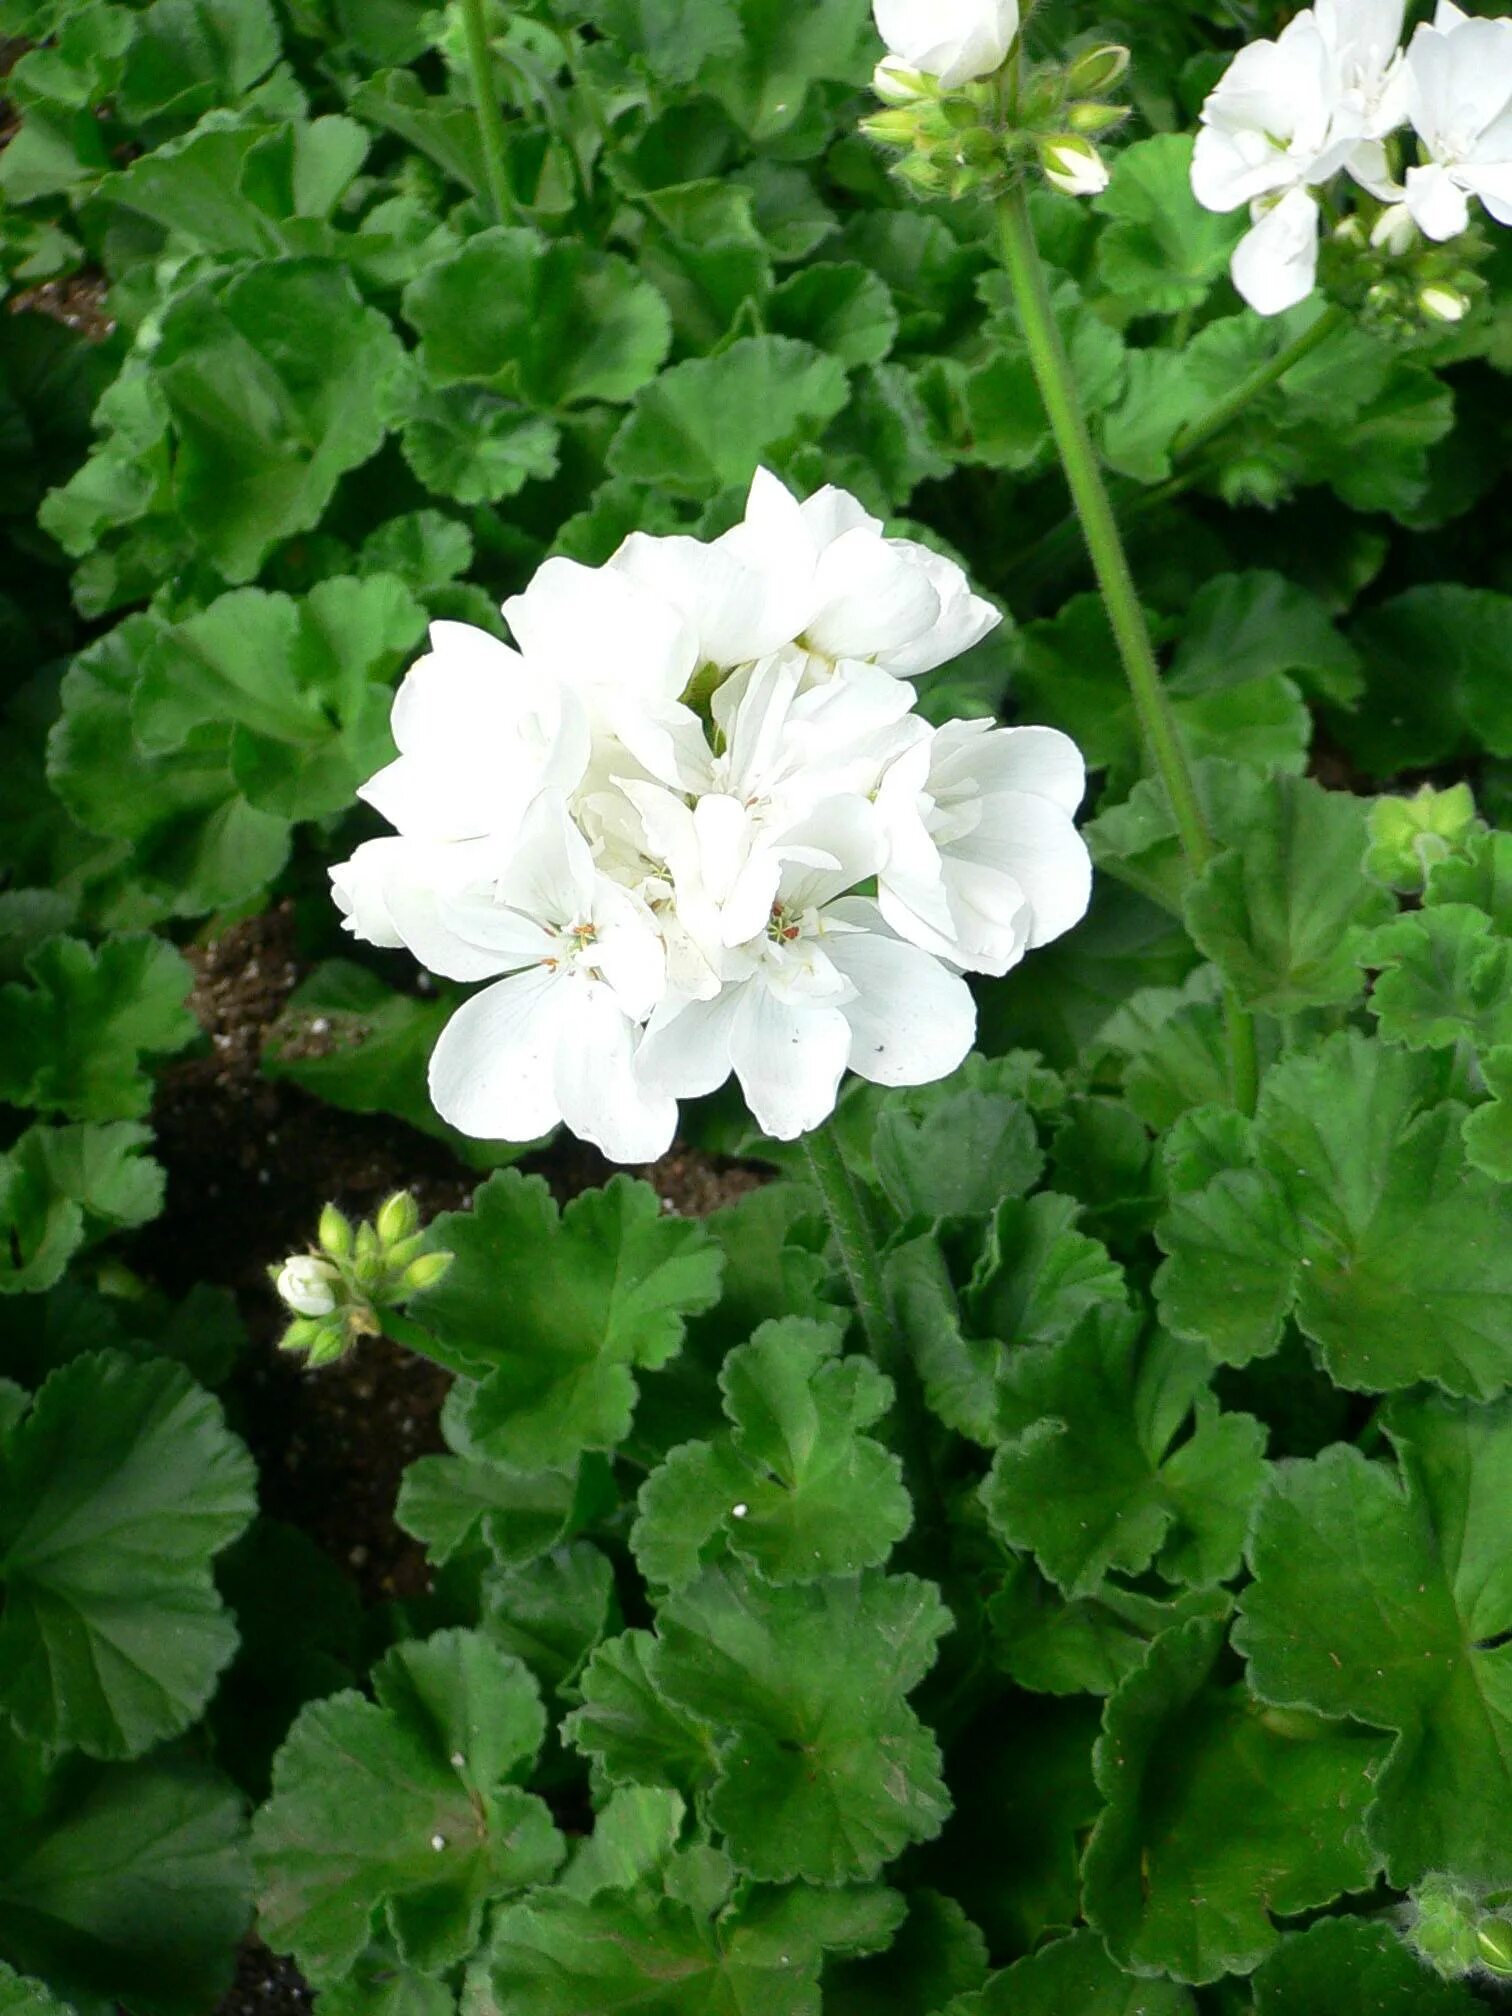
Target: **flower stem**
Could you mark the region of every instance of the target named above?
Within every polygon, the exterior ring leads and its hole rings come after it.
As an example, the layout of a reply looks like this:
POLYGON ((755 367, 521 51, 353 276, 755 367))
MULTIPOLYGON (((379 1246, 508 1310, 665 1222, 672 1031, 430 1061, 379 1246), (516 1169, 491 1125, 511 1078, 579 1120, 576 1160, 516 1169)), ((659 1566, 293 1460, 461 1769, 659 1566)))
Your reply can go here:
POLYGON ((833 1123, 828 1121, 802 1137, 811 1177, 821 1196, 838 1248, 857 1314, 872 1359, 893 1382, 895 1399, 892 1417, 905 1480, 915 1507, 916 1530, 943 1527, 945 1513, 929 1445, 927 1414, 916 1371, 898 1328, 868 1210, 846 1163, 833 1123))
POLYGON ((1349 313, 1337 303, 1328 306, 1297 338, 1244 378, 1204 416, 1179 430, 1172 447, 1172 461, 1179 465, 1194 456, 1220 434, 1255 400, 1350 321, 1349 313))
MULTIPOLYGON (((1164 785, 1173 812, 1182 849, 1192 873, 1199 873, 1213 857, 1215 849, 1162 681, 1154 649, 1053 310, 1023 187, 1002 198, 998 207, 1003 262, 1013 289, 1032 369, 1044 403, 1135 706, 1145 744, 1164 785)), ((1225 1001, 1232 1095, 1242 1111, 1251 1109, 1256 1076, 1254 1029, 1247 1012, 1230 995, 1225 1001)))
POLYGON ((496 221, 503 223, 513 220, 517 211, 508 181, 506 132, 494 81, 485 14, 485 0, 460 0, 476 116, 491 201, 496 221))
POLYGON ((866 1210, 843 1155, 831 1121, 802 1137, 812 1179, 819 1191, 836 1240, 856 1311, 871 1354, 882 1369, 893 1375, 900 1349, 880 1258, 866 1210))

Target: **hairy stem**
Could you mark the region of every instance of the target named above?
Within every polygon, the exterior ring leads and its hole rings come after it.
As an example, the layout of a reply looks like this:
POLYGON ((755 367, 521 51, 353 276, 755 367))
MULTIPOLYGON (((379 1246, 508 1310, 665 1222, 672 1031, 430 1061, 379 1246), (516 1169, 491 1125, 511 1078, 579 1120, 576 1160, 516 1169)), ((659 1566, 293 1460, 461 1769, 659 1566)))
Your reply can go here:
MULTIPOLYGON (((1021 187, 1002 199, 998 205, 1002 258, 1013 289, 1031 363, 1094 568, 1149 755, 1166 789, 1184 856, 1193 873, 1201 872, 1216 852, 1160 674, 1148 628, 1054 314, 1024 191, 1021 187)), ((1243 1111, 1252 1108, 1257 1072, 1253 1022, 1231 995, 1224 1000, 1232 1095, 1243 1111)))
POLYGON ((915 1368, 903 1344, 895 1318, 869 1213, 848 1167, 831 1121, 802 1137, 811 1177, 821 1196, 838 1247, 856 1311, 873 1361, 892 1379, 895 1391, 893 1415, 897 1445, 919 1526, 926 1528, 943 1525, 945 1516, 930 1451, 925 1407, 915 1368))
POLYGON ((493 212, 498 223, 513 221, 516 209, 508 178, 505 126, 494 82, 485 14, 485 0, 462 0, 462 10, 475 111, 493 212))

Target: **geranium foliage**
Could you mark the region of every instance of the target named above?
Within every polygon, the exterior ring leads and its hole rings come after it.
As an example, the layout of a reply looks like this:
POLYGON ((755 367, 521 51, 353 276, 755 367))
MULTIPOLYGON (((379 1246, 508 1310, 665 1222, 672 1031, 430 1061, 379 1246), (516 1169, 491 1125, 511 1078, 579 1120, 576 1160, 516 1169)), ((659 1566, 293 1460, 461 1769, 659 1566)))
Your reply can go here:
POLYGON ((212 2016, 253 1931, 335 2016, 1468 2016, 1512 1973, 1512 583, 1506 557, 1512 306, 1512 21, 1490 4, 924 0, 0 0, 0 641, 0 2016, 212 2016), (327 1381, 382 1487, 383 1576, 309 1512, 267 1429, 300 1379, 327 1381), (244 1023, 228 1021, 215 948, 272 913, 282 936, 244 1023), (1104 485, 1133 584, 1110 598, 1072 511, 1067 467, 1104 485), (288 1173, 270 1116, 297 1113, 331 1160, 288 1173), (360 1224, 380 1147, 410 1186, 360 1224), (365 1353, 423 1397, 418 1426, 393 1408, 365 1353), (185 1159, 196 1129, 224 1131, 222 1169, 185 1159), (1156 697, 1124 676, 1147 629, 1156 697))

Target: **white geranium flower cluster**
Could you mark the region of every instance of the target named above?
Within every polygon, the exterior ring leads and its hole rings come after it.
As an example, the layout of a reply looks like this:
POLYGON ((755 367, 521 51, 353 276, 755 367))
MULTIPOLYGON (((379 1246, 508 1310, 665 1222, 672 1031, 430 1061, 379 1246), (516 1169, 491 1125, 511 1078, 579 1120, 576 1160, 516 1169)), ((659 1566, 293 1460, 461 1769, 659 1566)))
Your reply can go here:
POLYGON ((1375 243, 1404 251, 1417 233, 1441 243, 1468 229, 1472 197, 1500 224, 1512 224, 1512 19, 1468 17, 1452 0, 1439 0, 1433 24, 1421 24, 1406 50, 1400 47, 1405 0, 1318 0, 1293 18, 1275 40, 1258 40, 1239 53, 1203 106, 1191 182, 1199 203, 1217 212, 1249 205, 1253 223, 1233 255, 1233 279, 1247 302, 1262 314, 1279 314, 1307 297, 1315 283, 1321 219, 1320 192, 1342 173, 1387 206, 1374 222, 1375 243), (1387 146, 1392 135, 1410 126, 1420 158, 1398 181, 1387 146))
POLYGON ((847 492, 828 487, 801 504, 761 471, 741 523, 715 541, 635 535, 600 569, 553 557, 504 609, 516 649, 467 624, 441 622, 396 696, 392 729, 400 754, 360 792, 397 830, 362 846, 331 877, 349 929, 373 944, 407 948, 434 974, 487 985, 452 1016, 432 1056, 430 1090, 442 1116, 472 1136, 529 1141, 562 1122, 617 1161, 652 1160, 671 1144, 679 1098, 712 1092, 734 1073, 760 1126, 783 1140, 815 1127, 832 1111, 846 1067, 885 1086, 924 1083, 948 1074, 972 1047, 976 1014, 963 972, 1001 973, 1079 920, 1089 899, 1090 861, 1072 820, 1085 780, 1076 747, 1056 731, 960 720, 934 730, 915 713, 911 680, 969 648, 1000 620, 950 560, 884 531, 847 492))

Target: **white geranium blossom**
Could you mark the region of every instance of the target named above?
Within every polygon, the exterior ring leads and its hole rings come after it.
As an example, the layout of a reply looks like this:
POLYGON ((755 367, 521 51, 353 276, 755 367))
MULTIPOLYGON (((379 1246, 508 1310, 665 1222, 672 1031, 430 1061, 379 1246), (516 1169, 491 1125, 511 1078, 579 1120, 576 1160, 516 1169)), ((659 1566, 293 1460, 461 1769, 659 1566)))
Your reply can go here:
POLYGON ((887 848, 878 878, 880 913, 899 936, 966 969, 1001 975, 1031 950, 1063 934, 1083 916, 1090 896, 1091 860, 1072 819, 1085 789, 1085 767, 1073 742, 1057 731, 1041 728, 999 729, 981 720, 951 722, 898 758, 885 775, 875 801, 887 848))
POLYGON ((1018 33, 1019 15, 1017 0, 872 0, 876 27, 898 67, 936 79, 943 88, 952 89, 1001 69, 1018 33))
POLYGON ((312 1254, 293 1255, 285 1260, 276 1278, 276 1291, 287 1307, 301 1317, 316 1319, 332 1314, 336 1307, 336 1289, 339 1279, 338 1271, 330 1262, 312 1254))
MULTIPOLYGON (((1432 26, 1420 25, 1407 51, 1401 50, 1404 0, 1315 0, 1273 40, 1258 41, 1241 50, 1204 104, 1192 162, 1192 187, 1201 204, 1218 212, 1249 205, 1253 226, 1235 250, 1231 272, 1240 294, 1262 314, 1280 314, 1314 290, 1325 189, 1343 172, 1387 206, 1369 227, 1370 245, 1400 259, 1413 254, 1418 232, 1441 243, 1467 230, 1475 197, 1495 221, 1512 225, 1512 20, 1470 18, 1451 0, 1440 0, 1432 26), (1420 157, 1397 183, 1385 143, 1406 124, 1412 127, 1420 157)), ((1425 313, 1443 313, 1437 299, 1464 301, 1454 288, 1430 287, 1418 296, 1425 313)))
POLYGON ((1477 198, 1495 222, 1512 226, 1512 19, 1469 18, 1447 0, 1441 0, 1433 24, 1420 26, 1408 50, 1406 92, 1408 113, 1427 159, 1406 171, 1404 198, 1409 213, 1427 238, 1440 241, 1456 237, 1469 227, 1471 198, 1477 198))
POLYGON ((398 827, 332 870, 333 894, 353 935, 410 954, 449 981, 486 984, 447 1023, 431 1060, 431 1093, 441 1115, 471 1135, 529 1141, 561 1122, 618 1161, 650 1161, 671 1143, 679 1098, 709 1092, 734 1073, 762 1127, 790 1139, 827 1117, 847 1067, 881 1084, 921 1084, 951 1071, 971 1046, 976 1014, 963 972, 1000 973, 1080 917, 1088 900, 1088 855, 1071 822, 1084 783, 1077 751, 1055 732, 959 721, 936 731, 916 714, 914 678, 970 646, 1000 619, 953 562, 912 541, 892 539, 849 493, 828 487, 803 503, 759 471, 742 522, 717 541, 632 537, 603 569, 550 559, 505 610, 518 650, 462 625, 441 625, 395 701, 396 758, 362 793, 398 827))

